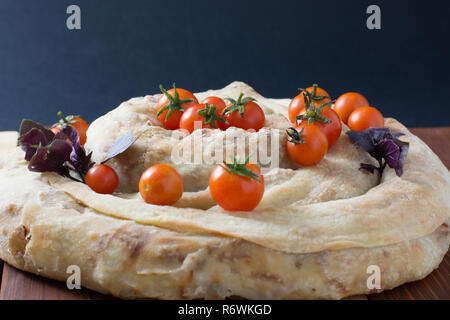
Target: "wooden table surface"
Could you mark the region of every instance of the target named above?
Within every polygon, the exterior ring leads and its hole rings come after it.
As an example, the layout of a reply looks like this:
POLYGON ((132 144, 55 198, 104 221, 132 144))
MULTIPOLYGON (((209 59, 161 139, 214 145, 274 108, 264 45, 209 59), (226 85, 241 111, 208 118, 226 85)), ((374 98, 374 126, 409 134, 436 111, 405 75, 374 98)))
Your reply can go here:
MULTIPOLYGON (((65 283, 51 280, 18 270, 0 261, 0 300, 15 299, 53 299, 76 300, 110 299, 114 297, 102 295, 87 289, 75 290, 67 290, 65 283)), ((401 300, 418 300, 431 299, 436 300, 441 299, 450 300, 450 253, 448 252, 438 268, 423 280, 405 284, 392 290, 385 291, 379 294, 375 294, 361 297, 360 298, 372 300, 384 300, 388 299, 401 300)), ((410 130, 425 141, 441 159, 446 166, 450 169, 450 127, 442 128, 415 128, 410 130)))

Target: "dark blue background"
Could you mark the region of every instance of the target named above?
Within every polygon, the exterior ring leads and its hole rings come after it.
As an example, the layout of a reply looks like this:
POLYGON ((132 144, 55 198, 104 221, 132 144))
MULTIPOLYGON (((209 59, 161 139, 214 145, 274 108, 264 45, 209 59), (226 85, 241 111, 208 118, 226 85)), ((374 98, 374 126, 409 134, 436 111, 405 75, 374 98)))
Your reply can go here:
POLYGON ((386 115, 395 117, 409 126, 450 126, 449 46, 450 8, 447 1, 430 0, 426 1, 366 1, 362 0, 274 1, 177 1, 73 0, 69 1, 1 0, 0 5, 0 103, 2 111, 0 130, 16 129, 21 119, 27 117, 45 123, 55 123, 57 110, 83 115, 89 122, 128 98, 157 92, 160 82, 168 88, 174 80, 180 86, 195 92, 211 88, 220 88, 234 80, 243 80, 267 97, 293 97, 297 88, 317 82, 334 97, 346 91, 359 91, 386 115), (66 28, 66 7, 71 4, 80 5, 82 13, 82 30, 72 32, 66 28), (382 15, 382 30, 371 31, 366 28, 366 7, 371 4, 379 4, 382 15))

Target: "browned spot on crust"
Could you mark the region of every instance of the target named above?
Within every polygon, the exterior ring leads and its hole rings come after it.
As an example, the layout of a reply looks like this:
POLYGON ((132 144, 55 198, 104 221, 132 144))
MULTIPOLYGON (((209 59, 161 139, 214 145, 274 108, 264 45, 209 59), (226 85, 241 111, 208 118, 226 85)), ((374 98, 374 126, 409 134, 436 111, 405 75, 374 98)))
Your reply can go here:
POLYGON ((177 245, 182 243, 183 242, 176 238, 163 238, 158 241, 162 244, 171 245, 177 245))
POLYGON ((248 259, 251 257, 247 254, 242 254, 244 253, 238 254, 240 253, 235 254, 228 252, 223 252, 218 256, 218 260, 221 262, 227 261, 229 262, 233 262, 239 260, 248 259))
POLYGON ((282 279, 274 274, 261 272, 252 271, 251 276, 251 277, 259 280, 268 281, 279 283, 283 283, 282 279))
POLYGON ((199 259, 196 264, 196 270, 200 270, 203 269, 206 264, 206 260, 204 259, 199 259))
POLYGON ((316 260, 318 264, 322 265, 326 265, 327 263, 327 257, 328 253, 325 251, 323 252, 321 252, 317 255, 316 260))
POLYGON ((97 246, 97 251, 100 252, 104 251, 107 247, 108 241, 109 243, 110 235, 102 235, 99 240, 97 246))
POLYGON ((162 259, 174 260, 179 261, 177 262, 182 263, 186 257, 186 255, 180 252, 174 252, 174 249, 168 248, 161 248, 159 252, 159 257, 164 258, 162 259))
POLYGON ((7 205, 6 205, 3 211, 4 213, 12 216, 16 214, 18 210, 17 206, 14 204, 9 204, 7 205))
POLYGON ((11 254, 13 255, 19 264, 23 264, 24 263, 23 258, 28 242, 31 238, 31 234, 30 236, 29 231, 24 225, 19 225, 13 232, 10 237, 9 240, 9 246, 11 254))
POLYGON ((347 292, 348 291, 346 287, 339 281, 336 279, 330 279, 329 281, 330 285, 334 286, 335 287, 339 290, 343 292, 347 292))
MULTIPOLYGON (((125 246, 129 249, 130 253, 130 259, 134 259, 139 256, 147 241, 149 237, 149 233, 139 232, 132 232, 122 229, 124 228, 119 228, 109 239, 108 244, 104 247, 108 247, 112 244, 109 243, 114 239, 116 239, 125 244, 125 246)), ((99 248, 101 250, 105 249, 102 248, 104 240, 100 241, 99 248)))
POLYGON ((187 283, 191 283, 193 279, 193 273, 194 273, 192 269, 189 273, 189 274, 186 280, 187 283))
POLYGON ((445 222, 442 226, 445 228, 440 228, 438 233, 437 233, 439 241, 440 240, 444 238, 447 238, 450 233, 450 229, 449 231, 448 226, 445 222))
POLYGON ((300 269, 302 267, 303 263, 301 259, 300 258, 296 258, 295 260, 295 264, 294 264, 297 269, 300 269))
POLYGON ((184 293, 185 289, 183 285, 180 285, 179 290, 179 297, 184 297, 184 293))
POLYGON ((145 233, 142 238, 139 239, 131 251, 130 258, 134 259, 135 258, 138 256, 144 247, 147 241, 148 235, 149 234, 145 233))

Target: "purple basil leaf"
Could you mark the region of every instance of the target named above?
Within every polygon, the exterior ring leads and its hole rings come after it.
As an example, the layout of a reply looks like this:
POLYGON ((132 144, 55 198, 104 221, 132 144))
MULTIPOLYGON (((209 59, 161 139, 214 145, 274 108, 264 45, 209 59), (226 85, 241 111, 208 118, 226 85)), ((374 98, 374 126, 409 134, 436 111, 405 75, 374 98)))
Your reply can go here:
POLYGON ((32 129, 38 129, 43 133, 46 138, 46 139, 49 143, 53 138, 55 134, 49 129, 38 123, 31 120, 25 119, 23 119, 20 126, 19 131, 19 138, 27 133, 32 129))
POLYGON ((397 164, 394 168, 396 172, 397 176, 399 176, 400 177, 403 173, 403 167, 409 148, 409 143, 394 138, 394 142, 396 143, 400 150, 399 158, 397 164))
POLYGON ((377 158, 376 148, 375 147, 374 142, 371 135, 369 131, 358 131, 348 130, 347 134, 357 147, 359 147, 367 152, 373 157, 377 158))
POLYGON ((102 162, 103 163, 104 163, 127 150, 140 136, 141 135, 139 135, 135 137, 132 131, 129 131, 129 132, 119 138, 111 147, 106 157, 102 162))
POLYGON ((400 149, 399 147, 393 140, 389 139, 385 139, 376 145, 376 148, 379 155, 381 155, 389 166, 389 167, 393 168, 397 167, 399 160, 400 153, 400 149))
POLYGON ((409 147, 409 143, 401 141, 397 138, 403 135, 402 133, 392 133, 389 128, 370 128, 364 131, 348 131, 347 134, 357 147, 358 146, 367 152, 380 163, 380 168, 366 164, 361 164, 360 169, 363 169, 372 172, 376 169, 381 170, 385 167, 382 163, 383 159, 385 164, 394 169, 397 175, 401 176, 403 172, 403 166, 409 147))
POLYGON ((404 135, 404 133, 396 132, 391 132, 391 134, 394 138, 398 138, 404 135))
POLYGON ((79 136, 77 130, 71 126, 66 126, 62 128, 61 133, 67 138, 71 141, 71 145, 72 149, 70 155, 70 162, 77 172, 82 175, 86 174, 88 170, 92 167, 93 163, 91 161, 91 153, 87 156, 85 150, 80 144, 79 136))
POLYGON ((390 128, 383 128, 371 127, 366 130, 364 130, 368 133, 372 140, 375 144, 379 142, 385 138, 387 134, 390 134, 390 128))
POLYGON ((30 161, 37 149, 37 146, 46 146, 50 142, 45 135, 39 128, 33 128, 23 135, 19 136, 18 143, 22 148, 25 152, 25 160, 30 161))
POLYGON ((67 165, 70 155, 72 149, 71 145, 67 142, 63 140, 54 140, 49 146, 45 147, 38 148, 36 152, 33 157, 32 157, 28 166, 28 170, 35 172, 55 172, 63 176, 70 176, 69 169, 67 165))
POLYGON ((78 132, 74 127, 70 126, 64 126, 63 128, 62 126, 61 132, 71 141, 72 145, 76 146, 78 148, 79 144, 80 145, 78 132))
POLYGON ((375 170, 379 169, 375 166, 371 164, 360 163, 360 170, 364 170, 369 172, 373 174, 375 170))

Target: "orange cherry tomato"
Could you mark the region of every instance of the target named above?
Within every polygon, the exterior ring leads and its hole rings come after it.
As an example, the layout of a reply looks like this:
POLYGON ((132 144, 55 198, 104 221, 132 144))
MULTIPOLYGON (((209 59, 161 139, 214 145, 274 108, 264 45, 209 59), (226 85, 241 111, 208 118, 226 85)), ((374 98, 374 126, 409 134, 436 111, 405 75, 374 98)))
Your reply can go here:
POLYGON ((118 176, 114 169, 109 166, 104 164, 100 164, 90 168, 85 177, 85 181, 88 186, 93 190, 98 193, 103 194, 112 194, 116 190, 119 181, 118 176))
POLYGON ((291 160, 301 165, 306 166, 315 165, 323 159, 328 149, 328 142, 327 138, 321 129, 316 125, 304 123, 297 129, 293 128, 288 129, 288 139, 286 143, 286 147, 287 153, 291 160))
POLYGON ((366 107, 361 107, 353 111, 350 115, 348 119, 348 127, 352 130, 359 131, 363 131, 371 127, 384 127, 384 120, 383 116, 376 108, 368 106, 364 106, 366 107))
POLYGON ((143 199, 147 203, 157 205, 172 205, 180 199, 183 193, 183 183, 181 175, 176 170, 170 166, 162 164, 158 164, 147 169, 142 175, 139 182, 139 191, 143 199))
POLYGON ((174 88, 167 91, 160 86, 160 88, 163 93, 158 100, 156 107, 158 118, 166 129, 174 130, 179 128, 179 122, 182 114, 184 110, 190 107, 198 104, 197 98, 190 92, 184 89, 180 88, 176 88, 174 83, 174 88), (172 98, 168 99, 170 95, 172 98))
POLYGON ((204 104, 198 104, 198 105, 187 108, 183 113, 180 119, 180 129, 188 130, 191 134, 195 129, 207 128, 212 129, 219 129, 220 127, 219 123, 223 121, 215 119, 222 119, 214 105, 204 104))
POLYGON ((241 128, 245 130, 253 129, 259 131, 265 124, 265 115, 263 110, 258 104, 254 102, 252 98, 248 97, 244 98, 244 94, 242 92, 238 99, 227 106, 223 111, 222 115, 225 120, 230 124, 228 125, 224 124, 220 124, 222 129, 225 130, 229 127, 236 127, 241 128), (243 113, 243 116, 240 114, 243 113))
POLYGON ((59 126, 55 126, 50 129, 55 135, 59 133, 61 130, 59 126))
MULTIPOLYGON (((61 127, 57 126, 55 126, 49 129, 56 135, 61 131, 61 127)), ((70 139, 66 139, 67 142, 71 144, 71 143, 70 139)))
POLYGON ((223 99, 220 98, 215 96, 211 96, 206 98, 201 101, 202 104, 208 104, 213 105, 216 107, 218 114, 221 114, 224 109, 226 108, 226 104, 223 99))
MULTIPOLYGON (((314 124, 318 126, 323 132, 327 138, 328 142, 328 148, 331 148, 337 141, 341 134, 342 129, 342 125, 341 120, 337 113, 330 107, 326 107, 322 110, 321 115, 331 121, 328 123, 318 121, 314 121, 314 124)), ((300 127, 309 120, 306 119, 300 121, 296 127, 300 127)), ((303 110, 300 115, 304 114, 306 110, 303 110)))
MULTIPOLYGON (((296 117, 302 113, 305 109, 303 90, 302 92, 292 99, 289 105, 288 112, 289 119, 292 123, 296 123, 296 117)), ((319 87, 316 88, 315 96, 313 96, 313 100, 315 106, 317 107, 323 104, 331 101, 330 95, 326 91, 319 87), (320 97, 322 96, 326 96, 326 98, 320 99, 315 99, 314 97, 320 97)), ((305 90, 313 94, 314 86, 305 90)))
POLYGON ((226 165, 224 164, 217 165, 211 174, 209 182, 210 193, 217 204, 226 210, 233 211, 251 211, 258 205, 262 198, 264 193, 264 178, 258 166, 254 164, 247 163, 248 159, 245 164, 240 164, 240 169, 251 172, 255 175, 255 179, 226 171, 230 170, 230 166, 233 167, 233 164, 226 165))
POLYGON ((56 135, 60 130, 61 126, 72 126, 78 133, 80 144, 80 145, 84 145, 86 143, 87 135, 87 131, 89 126, 81 117, 77 116, 70 115, 68 116, 64 116, 60 110, 57 114, 60 119, 61 119, 58 124, 51 129, 56 135))
POLYGON ((77 130, 79 137, 81 146, 82 144, 83 146, 86 142, 87 138, 87 131, 89 126, 88 125, 82 118, 78 117, 74 117, 73 120, 73 122, 69 125, 71 126, 77 130))
POLYGON ((355 110, 360 107, 369 106, 368 100, 362 95, 358 93, 354 92, 349 92, 340 96, 336 101, 334 105, 334 109, 340 117, 345 124, 347 124, 349 115, 355 110))

